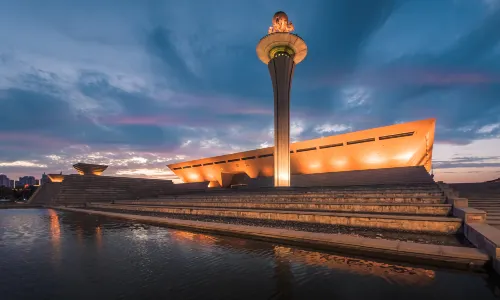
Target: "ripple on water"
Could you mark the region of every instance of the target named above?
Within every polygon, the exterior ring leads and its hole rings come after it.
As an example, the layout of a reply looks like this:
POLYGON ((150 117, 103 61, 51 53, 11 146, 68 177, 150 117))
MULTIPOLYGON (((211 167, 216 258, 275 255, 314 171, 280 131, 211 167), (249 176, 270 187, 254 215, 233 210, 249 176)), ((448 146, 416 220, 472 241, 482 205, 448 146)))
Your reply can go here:
POLYGON ((405 265, 307 250, 277 244, 177 230, 91 215, 41 210, 0 211, 0 267, 3 275, 17 280, 0 281, 0 293, 3 299, 155 299, 161 298, 178 299, 267 299, 274 298, 315 299, 332 298, 344 300, 349 299, 419 299, 431 298, 442 299, 494 299, 494 290, 499 288, 487 274, 472 274, 405 265))

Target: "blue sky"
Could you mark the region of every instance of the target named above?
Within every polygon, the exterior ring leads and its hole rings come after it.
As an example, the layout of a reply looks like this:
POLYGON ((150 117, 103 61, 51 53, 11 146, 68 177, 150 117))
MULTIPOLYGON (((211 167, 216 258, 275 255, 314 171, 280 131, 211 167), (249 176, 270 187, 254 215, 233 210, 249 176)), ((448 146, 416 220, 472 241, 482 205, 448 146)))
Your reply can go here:
POLYGON ((272 145, 273 92, 267 68, 256 58, 255 47, 260 38, 266 34, 274 12, 284 10, 308 45, 308 56, 296 69, 292 91, 292 136, 295 141, 431 117, 437 118, 434 160, 436 178, 447 181, 480 181, 500 177, 500 0, 326 0, 248 1, 221 0, 215 1, 189 0, 178 1, 86 0, 0 0, 0 172, 13 178, 23 175, 39 175, 44 172, 72 173, 71 164, 80 161, 109 164, 108 175, 172 178, 172 174, 165 165, 172 162, 252 149, 272 145))

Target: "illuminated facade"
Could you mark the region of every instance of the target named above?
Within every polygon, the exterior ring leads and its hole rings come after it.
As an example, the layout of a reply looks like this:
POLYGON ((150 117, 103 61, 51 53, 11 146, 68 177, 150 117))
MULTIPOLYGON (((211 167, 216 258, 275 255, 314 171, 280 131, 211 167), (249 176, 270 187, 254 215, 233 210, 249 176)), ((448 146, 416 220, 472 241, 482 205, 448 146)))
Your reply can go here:
POLYGON ((73 167, 77 170, 80 175, 100 175, 106 170, 108 166, 104 165, 90 164, 82 163, 78 163, 73 165, 73 167))
POLYGON ((298 36, 289 32, 294 31, 294 26, 288 19, 287 15, 283 12, 277 12, 273 18, 273 25, 268 29, 268 34, 259 41, 256 49, 257 55, 262 62, 267 64, 272 81, 274 94, 274 186, 290 186, 290 92, 295 65, 301 62, 307 54, 307 47, 304 41, 298 36))
MULTIPOLYGON (((430 173, 434 139, 435 119, 416 121, 326 137, 290 144, 290 156, 291 174, 309 174, 372 169, 417 166, 424 166, 430 173)), ((172 164, 168 166, 184 183, 210 181, 210 187, 227 187, 234 183, 236 177, 242 174, 251 178, 264 177, 271 177, 274 173, 274 147, 269 147, 254 150, 172 164)))
POLYGON ((64 178, 64 175, 60 174, 47 174, 47 175, 50 180, 50 182, 57 182, 55 183, 59 182, 63 182, 64 178))

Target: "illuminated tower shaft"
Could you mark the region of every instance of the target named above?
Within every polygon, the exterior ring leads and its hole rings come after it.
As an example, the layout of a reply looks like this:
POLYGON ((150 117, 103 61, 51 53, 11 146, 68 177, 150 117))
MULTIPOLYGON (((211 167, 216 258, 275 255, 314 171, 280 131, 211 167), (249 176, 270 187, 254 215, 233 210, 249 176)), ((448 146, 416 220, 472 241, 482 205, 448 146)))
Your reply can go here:
POLYGON ((273 85, 274 95, 274 186, 290 186, 290 93, 292 80, 295 64, 292 58, 287 54, 283 52, 278 52, 274 58, 270 60, 268 66, 273 85))
POLYGON ((307 47, 304 41, 298 36, 289 32, 294 30, 293 24, 289 22, 286 14, 282 12, 277 12, 273 18, 273 26, 269 28, 268 35, 261 39, 257 46, 257 54, 260 60, 268 65, 272 81, 274 93, 274 186, 290 186, 290 96, 292 78, 294 73, 295 65, 301 62, 307 56, 307 47))

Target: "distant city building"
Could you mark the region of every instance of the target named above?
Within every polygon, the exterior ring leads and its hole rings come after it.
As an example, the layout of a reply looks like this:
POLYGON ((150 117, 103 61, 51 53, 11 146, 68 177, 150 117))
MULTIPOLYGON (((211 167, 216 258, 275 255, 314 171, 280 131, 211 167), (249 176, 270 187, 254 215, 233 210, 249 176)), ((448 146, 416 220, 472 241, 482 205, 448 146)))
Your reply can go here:
POLYGON ((40 180, 40 184, 42 185, 50 182, 50 179, 48 175, 44 172, 42 175, 41 179, 40 180))
POLYGON ((10 186, 8 187, 13 188, 15 187, 15 185, 14 183, 16 182, 14 180, 10 180, 10 186))
POLYGON ((10 187, 10 180, 6 175, 2 174, 0 174, 0 186, 6 187, 10 187))
POLYGON ((34 176, 26 176, 18 178, 20 179, 16 183, 16 187, 19 186, 23 186, 28 185, 33 186, 31 185, 36 185, 36 180, 34 176))
POLYGON ((39 179, 35 179, 35 185, 38 185, 36 186, 40 185, 40 180, 39 179))

